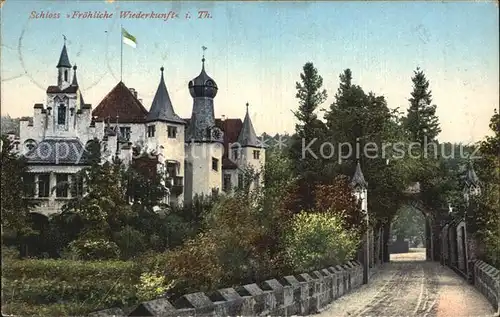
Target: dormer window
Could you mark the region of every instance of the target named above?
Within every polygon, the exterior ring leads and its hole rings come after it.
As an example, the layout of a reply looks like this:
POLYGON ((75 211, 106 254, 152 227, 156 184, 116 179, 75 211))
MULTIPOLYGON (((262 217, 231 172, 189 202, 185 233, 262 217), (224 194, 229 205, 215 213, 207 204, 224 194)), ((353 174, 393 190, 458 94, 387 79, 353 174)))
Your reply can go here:
POLYGON ((66 123, 66 108, 65 104, 60 104, 58 108, 58 124, 61 125, 65 125, 66 123))

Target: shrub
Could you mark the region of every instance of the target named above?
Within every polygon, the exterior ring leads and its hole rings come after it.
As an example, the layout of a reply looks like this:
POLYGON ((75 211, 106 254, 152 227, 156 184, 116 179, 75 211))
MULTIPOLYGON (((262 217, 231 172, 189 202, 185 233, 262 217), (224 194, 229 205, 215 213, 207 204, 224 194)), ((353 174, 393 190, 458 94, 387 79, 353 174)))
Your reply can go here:
POLYGON ((80 259, 85 260, 98 260, 117 259, 120 255, 120 250, 116 243, 104 239, 82 238, 69 243, 69 247, 71 251, 76 253, 80 259))
POLYGON ((174 283, 173 281, 167 284, 165 276, 158 272, 146 272, 141 274, 139 284, 136 285, 137 292, 137 296, 140 301, 147 301, 155 299, 163 295, 170 289, 173 287, 174 283))
POLYGON ((144 234, 130 226, 126 226, 120 231, 113 234, 113 239, 117 246, 119 247, 120 253, 124 259, 127 259, 135 256, 146 249, 146 239, 144 234))
POLYGON ((359 237, 355 231, 346 230, 342 219, 338 216, 331 213, 307 213, 303 212, 294 216, 290 230, 286 233, 285 242, 286 256, 294 271, 299 272, 306 272, 334 265, 340 264, 351 259, 355 255, 359 242, 359 237))
POLYGON ((11 260, 19 259, 20 258, 20 254, 19 250, 15 247, 10 247, 2 245, 1 254, 2 252, 2 260, 6 261, 11 260))

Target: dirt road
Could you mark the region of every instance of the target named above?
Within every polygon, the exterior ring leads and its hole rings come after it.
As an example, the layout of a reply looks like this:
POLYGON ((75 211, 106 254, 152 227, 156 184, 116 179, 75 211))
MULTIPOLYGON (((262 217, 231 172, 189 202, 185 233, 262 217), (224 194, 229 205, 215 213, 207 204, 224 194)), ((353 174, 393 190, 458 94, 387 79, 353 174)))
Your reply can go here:
POLYGON ((413 252, 403 254, 391 255, 391 263, 387 264, 374 275, 368 285, 364 285, 355 291, 336 300, 322 312, 313 316, 320 317, 375 317, 384 316, 399 317, 406 316, 439 317, 494 316, 493 308, 482 295, 464 280, 451 270, 435 262, 425 262, 425 252, 413 252))

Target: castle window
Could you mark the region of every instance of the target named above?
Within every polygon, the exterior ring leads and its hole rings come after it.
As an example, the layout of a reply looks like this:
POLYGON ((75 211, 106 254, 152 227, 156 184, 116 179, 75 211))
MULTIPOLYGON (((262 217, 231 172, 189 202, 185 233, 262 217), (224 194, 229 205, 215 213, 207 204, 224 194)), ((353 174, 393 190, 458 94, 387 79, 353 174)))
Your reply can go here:
POLYGON ((130 140, 131 132, 131 128, 129 127, 120 127, 120 133, 122 137, 123 138, 128 141, 130 140))
POLYGON ((61 125, 65 125, 66 123, 66 108, 65 104, 60 104, 60 106, 58 108, 58 124, 61 125))
POLYGON ((219 160, 215 158, 212 158, 212 168, 214 171, 218 171, 219 167, 219 160))
POLYGON ((76 174, 75 173, 72 177, 72 178, 71 184, 72 182, 71 190, 71 195, 74 197, 82 197, 84 192, 84 181, 82 175, 76 174))
POLYGON ((243 188, 243 174, 238 174, 238 188, 241 189, 243 188))
POLYGON ((232 150, 233 158, 235 160, 237 160, 238 159, 239 149, 237 148, 232 150))
POLYGON ((260 151, 259 150, 255 150, 254 149, 253 154, 254 159, 259 159, 260 155, 260 151))
POLYGON ((223 184, 223 191, 228 192, 232 191, 231 190, 231 176, 230 174, 226 174, 224 175, 223 184))
POLYGON ((23 177, 24 195, 27 197, 34 197, 35 193, 35 175, 33 174, 24 174, 23 177))
POLYGON ((177 176, 177 167, 175 163, 168 162, 166 168, 168 175, 168 177, 173 177, 177 176))
POLYGON ((148 130, 147 135, 149 137, 154 137, 155 135, 155 125, 150 125, 152 126, 148 126, 148 130))
POLYGON ((68 174, 56 174, 56 197, 64 197, 64 198, 68 196, 68 190, 69 186, 68 181, 68 174))
POLYGON ((168 138, 176 138, 177 130, 177 128, 173 126, 168 126, 168 138))
POLYGON ((69 71, 65 70, 64 75, 64 81, 66 81, 67 83, 68 79, 68 72, 69 71))
POLYGON ((38 178, 39 179, 38 184, 38 196, 41 197, 49 197, 50 191, 50 174, 40 174, 38 178))

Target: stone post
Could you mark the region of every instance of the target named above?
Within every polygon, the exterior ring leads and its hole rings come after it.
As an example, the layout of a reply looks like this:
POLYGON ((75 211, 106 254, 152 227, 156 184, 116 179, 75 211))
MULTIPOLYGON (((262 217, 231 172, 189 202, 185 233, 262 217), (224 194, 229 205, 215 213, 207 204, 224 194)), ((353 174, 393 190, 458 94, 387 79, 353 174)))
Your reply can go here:
POLYGON ((476 199, 481 195, 481 188, 479 179, 474 170, 472 162, 469 161, 465 179, 465 185, 463 191, 464 199, 466 203, 465 225, 466 237, 466 264, 467 278, 469 282, 473 283, 474 276, 473 275, 473 262, 477 259, 478 243, 476 240, 475 234, 476 228, 471 228, 471 220, 474 221, 477 208, 477 203, 476 199))
POLYGON ((359 162, 357 162, 356 169, 350 185, 354 188, 354 194, 361 205, 361 210, 364 214, 365 217, 366 231, 363 238, 363 254, 362 258, 363 260, 363 282, 364 284, 368 283, 370 274, 370 250, 371 246, 370 239, 370 232, 369 217, 367 205, 367 189, 368 185, 364 178, 359 162))

